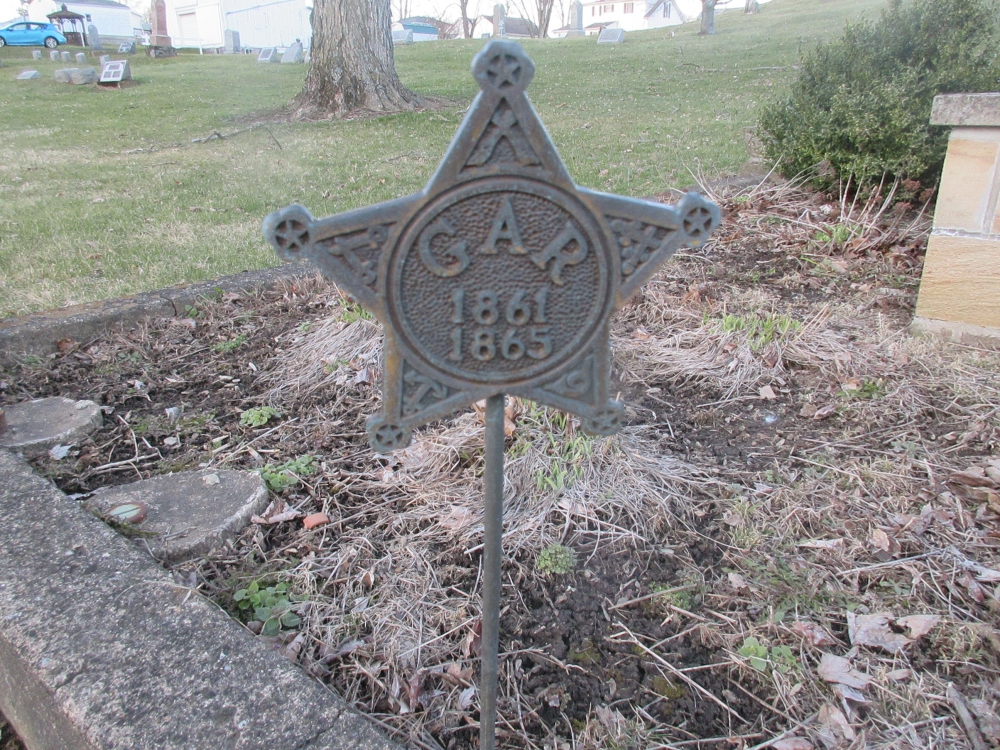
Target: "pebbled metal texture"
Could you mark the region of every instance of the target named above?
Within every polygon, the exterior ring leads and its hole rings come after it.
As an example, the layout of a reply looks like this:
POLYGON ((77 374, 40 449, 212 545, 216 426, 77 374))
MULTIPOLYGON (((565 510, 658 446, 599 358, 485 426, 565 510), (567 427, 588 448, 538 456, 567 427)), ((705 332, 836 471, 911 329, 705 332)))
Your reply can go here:
POLYGON ((414 428, 500 392, 517 395, 579 415, 585 432, 609 435, 621 428, 622 404, 609 399, 609 322, 612 314, 682 245, 700 245, 719 223, 720 208, 692 191, 670 206, 588 190, 574 184, 525 93, 534 73, 534 65, 517 43, 493 39, 474 59, 472 71, 481 88, 435 174, 421 193, 318 220, 297 204, 269 215, 262 224, 265 237, 284 260, 308 259, 384 323, 386 333, 382 413, 368 419, 369 440, 376 451, 386 452, 407 446, 414 428))

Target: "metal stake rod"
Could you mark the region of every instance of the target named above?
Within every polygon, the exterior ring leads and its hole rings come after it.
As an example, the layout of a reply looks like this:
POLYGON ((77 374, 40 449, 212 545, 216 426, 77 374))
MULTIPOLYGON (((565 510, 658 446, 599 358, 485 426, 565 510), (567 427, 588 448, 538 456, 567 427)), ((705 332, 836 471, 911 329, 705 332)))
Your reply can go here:
POLYGON ((485 500, 482 611, 482 632, 480 724, 480 750, 495 750, 495 730, 498 681, 498 655, 502 549, 504 462, 504 422, 505 396, 500 394, 487 398, 485 414, 485 467, 484 480, 485 500))

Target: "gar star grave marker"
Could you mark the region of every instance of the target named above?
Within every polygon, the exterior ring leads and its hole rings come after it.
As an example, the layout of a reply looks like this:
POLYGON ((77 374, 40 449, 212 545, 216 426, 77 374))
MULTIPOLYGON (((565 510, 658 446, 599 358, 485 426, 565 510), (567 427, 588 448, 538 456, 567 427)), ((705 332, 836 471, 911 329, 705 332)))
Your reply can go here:
POLYGON ((435 174, 421 193, 317 220, 295 204, 266 217, 264 235, 284 260, 309 259, 382 322, 386 330, 382 413, 368 419, 371 447, 382 454, 408 445, 413 429, 486 398, 485 499, 482 670, 480 715, 481 749, 494 749, 500 585, 505 394, 517 395, 578 415, 586 433, 610 436, 622 427, 623 406, 610 398, 609 318, 680 246, 701 244, 720 221, 718 206, 691 192, 674 207, 576 187, 526 95, 535 67, 517 43, 497 40, 489 42, 473 61, 473 74, 481 89, 435 174))

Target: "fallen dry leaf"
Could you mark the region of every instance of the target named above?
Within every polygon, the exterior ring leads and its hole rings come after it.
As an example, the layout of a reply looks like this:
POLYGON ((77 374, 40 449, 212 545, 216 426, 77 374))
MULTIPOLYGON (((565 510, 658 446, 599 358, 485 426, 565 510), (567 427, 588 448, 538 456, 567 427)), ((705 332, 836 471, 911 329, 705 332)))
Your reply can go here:
POLYGON ((799 415, 805 418, 813 418, 819 409, 813 404, 809 403, 804 404, 799 413, 799 415))
POLYGON ((647 330, 641 326, 638 326, 632 333, 632 338, 636 340, 648 340, 651 338, 651 334, 647 330))
POLYGON ((835 692, 844 700, 850 700, 857 703, 864 704, 868 704, 869 700, 861 693, 854 688, 840 683, 833 684, 833 687, 835 692))
POLYGON ((915 641, 930 632, 940 621, 941 617, 937 615, 924 615, 916 615, 906 616, 898 619, 897 623, 906 628, 909 632, 909 637, 915 641))
POLYGON ((993 479, 987 476, 985 470, 981 467, 971 467, 964 471, 952 473, 949 477, 949 482, 956 483, 972 487, 995 487, 997 486, 993 479))
POLYGON ((1000 740, 1000 717, 993 709, 992 705, 987 701, 980 699, 972 699, 968 701, 970 709, 977 719, 977 723, 981 731, 988 738, 995 741, 1000 740))
POLYGON ((473 656, 480 657, 482 654, 482 618, 477 618, 472 625, 467 635, 464 647, 464 654, 465 658, 469 658, 473 656))
POLYGON ((814 750, 814 745, 806 739, 797 737, 789 737, 770 743, 771 750, 814 750))
POLYGON ((871 680, 868 675, 852 668, 849 659, 825 652, 817 670, 820 678, 828 682, 835 683, 858 689, 865 689, 871 680))
POLYGON ((863 385, 859 379, 855 378, 850 378, 841 383, 841 387, 843 391, 850 392, 857 391, 861 389, 863 385))
POLYGON ((67 338, 63 338, 56 342, 57 349, 61 353, 67 353, 79 348, 79 343, 73 339, 67 338))
POLYGON ((729 572, 728 577, 729 581, 734 590, 739 591, 749 589, 749 585, 743 576, 734 572, 729 572))
POLYGON ((305 529, 310 530, 319 526, 327 524, 331 521, 329 517, 326 513, 319 512, 308 515, 303 519, 303 525, 305 529))
POLYGON ((891 671, 886 674, 887 678, 895 682, 899 682, 908 681, 912 676, 912 670, 908 669, 899 669, 891 671))
POLYGON ((818 408, 812 416, 813 419, 818 420, 824 419, 835 413, 837 408, 835 404, 829 404, 822 407, 818 408))
POLYGON ((842 746, 846 742, 854 741, 856 734, 842 711, 832 704, 827 703, 821 707, 818 716, 819 726, 816 732, 819 738, 829 750, 842 746))
POLYGON ((773 389, 768 385, 760 387, 759 392, 760 398, 766 400, 775 400, 777 397, 773 389))
POLYGON ((798 543, 798 546, 813 549, 829 549, 827 550, 839 549, 843 547, 844 541, 842 537, 837 539, 830 539, 826 540, 816 539, 798 543))
POLYGON ((472 704, 476 694, 476 687, 473 685, 463 690, 459 695, 459 705, 461 709, 468 709, 472 704))
POLYGON ((849 637, 852 644, 881 648, 891 653, 899 653, 913 641, 901 633, 894 632, 890 626, 894 618, 890 615, 879 614, 869 615, 858 615, 848 612, 847 618, 849 637))
POLYGON ((792 629, 796 632, 809 644, 816 647, 831 646, 836 644, 835 639, 830 635, 820 626, 808 620, 797 621, 792 625, 792 629))

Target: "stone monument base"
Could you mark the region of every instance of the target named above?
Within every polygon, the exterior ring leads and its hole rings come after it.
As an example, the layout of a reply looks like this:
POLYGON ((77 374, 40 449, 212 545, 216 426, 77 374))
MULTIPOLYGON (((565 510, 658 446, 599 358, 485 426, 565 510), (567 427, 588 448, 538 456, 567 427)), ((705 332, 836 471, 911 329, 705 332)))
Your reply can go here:
POLYGON ((177 56, 177 50, 171 46, 165 46, 151 45, 147 47, 147 55, 154 58, 162 58, 177 56))

